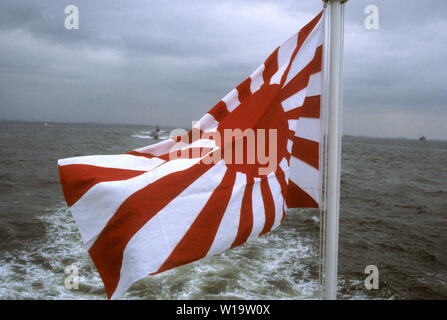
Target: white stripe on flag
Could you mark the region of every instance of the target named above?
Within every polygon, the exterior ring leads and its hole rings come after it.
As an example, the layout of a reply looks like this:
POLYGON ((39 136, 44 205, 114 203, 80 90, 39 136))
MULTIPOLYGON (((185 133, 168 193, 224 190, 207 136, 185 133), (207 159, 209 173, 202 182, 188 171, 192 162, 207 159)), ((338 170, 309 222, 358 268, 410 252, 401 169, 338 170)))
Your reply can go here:
POLYGON ((261 233, 264 227, 265 223, 265 213, 262 194, 261 192, 260 183, 261 179, 256 177, 255 176, 252 194, 252 201, 253 221, 253 225, 251 233, 248 239, 252 239, 258 237, 259 233, 261 233))
POLYGON ((61 166, 76 164, 89 165, 107 168, 123 169, 141 171, 147 171, 151 170, 166 161, 156 158, 149 158, 137 156, 126 154, 120 155, 103 155, 85 156, 62 159, 58 161, 58 165, 61 166))
POLYGON ((118 297, 128 289, 132 283, 158 270, 184 236, 207 202, 214 190, 220 183, 227 169, 223 161, 221 161, 195 181, 177 197, 172 200, 167 206, 160 211, 141 228, 130 240, 124 250, 119 283, 111 299, 118 297))
POLYGON ((199 161, 198 159, 178 159, 169 161, 153 170, 133 178, 126 180, 101 182, 95 185, 84 194, 70 209, 77 224, 83 240, 88 247, 92 245, 94 241, 123 202, 134 193, 161 178, 171 173, 184 170, 191 167, 199 161))
POLYGON ((245 174, 238 172, 236 174, 236 180, 234 184, 232 194, 212 244, 206 256, 214 255, 230 248, 237 236, 240 219, 242 201, 247 182, 247 178, 245 174))
POLYGON ((297 120, 288 120, 288 124, 289 130, 296 132, 295 131, 297 123, 297 120))
POLYGON ((290 160, 290 172, 289 179, 307 193, 318 203, 320 199, 320 174, 318 170, 308 164, 297 158, 292 156, 290 160))
POLYGON ((283 158, 279 165, 282 170, 283 170, 285 176, 285 180, 287 183, 288 179, 289 171, 289 166, 287 160, 284 158, 283 158))
POLYGON ((177 142, 171 139, 168 139, 161 142, 134 150, 141 153, 152 154, 156 156, 159 156, 168 153, 171 149, 177 142))
POLYGON ((288 153, 291 153, 293 145, 293 141, 289 139, 287 141, 287 149, 288 153))
POLYGON ((274 202, 275 210, 275 218, 274 223, 271 230, 272 230, 279 226, 281 222, 282 216, 283 203, 283 199, 281 191, 281 187, 275 174, 271 173, 269 175, 267 180, 271 191, 274 202))
POLYGON ((270 84, 280 84, 281 82, 282 77, 287 67, 287 65, 284 65, 280 67, 277 72, 273 75, 271 79, 270 84))
POLYGON ((312 74, 311 75, 308 83, 306 95, 307 97, 320 95, 324 92, 322 92, 323 82, 323 74, 320 70, 320 72, 312 74))
POLYGON ((323 43, 322 28, 322 23, 323 19, 320 20, 315 27, 311 32, 303 43, 298 53, 293 61, 285 82, 285 86, 293 78, 306 66, 311 62, 315 55, 315 49, 323 43))
POLYGON ((180 144, 179 142, 179 149, 174 148, 172 151, 179 150, 184 150, 192 148, 197 148, 201 147, 206 148, 215 148, 216 146, 216 144, 214 140, 212 139, 200 139, 188 144, 180 144))
POLYGON ((321 85, 322 87, 322 72, 317 72, 319 73, 312 74, 309 79, 308 85, 304 88, 281 102, 283 108, 286 112, 296 108, 302 106, 306 97, 320 95, 322 92, 321 85))
POLYGON ((295 136, 298 137, 318 142, 320 142, 321 132, 321 123, 320 119, 310 118, 303 118, 305 117, 301 118, 296 121, 296 125, 294 130, 295 132, 295 136))
POLYGON ((294 35, 281 45, 278 50, 278 66, 280 67, 284 65, 288 65, 290 61, 292 55, 297 45, 297 41, 298 33, 294 35))
POLYGON ((226 105, 228 112, 230 112, 237 108, 239 106, 240 102, 238 98, 238 92, 235 88, 229 92, 222 100, 226 105))
POLYGON ((194 125, 194 128, 202 130, 204 132, 212 132, 216 131, 218 124, 219 124, 211 114, 207 113, 194 125))
POLYGON ((261 87, 264 82, 263 77, 263 72, 265 68, 265 66, 263 63, 261 66, 256 69, 250 77, 251 78, 250 89, 251 93, 253 93, 255 92, 261 87))

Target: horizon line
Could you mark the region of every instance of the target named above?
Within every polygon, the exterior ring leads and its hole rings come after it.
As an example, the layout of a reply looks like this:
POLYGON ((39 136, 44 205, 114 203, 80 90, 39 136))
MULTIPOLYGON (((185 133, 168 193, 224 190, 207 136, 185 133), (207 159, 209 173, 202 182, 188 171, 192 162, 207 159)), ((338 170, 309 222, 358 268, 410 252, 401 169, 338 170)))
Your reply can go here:
MULTIPOLYGON (((153 127, 160 126, 160 124, 147 124, 127 123, 105 122, 92 122, 84 121, 74 122, 54 121, 32 120, 22 120, 4 119, 0 119, 0 122, 21 123, 41 123, 46 124, 44 123, 61 124, 82 124, 82 125, 86 124, 95 125, 95 124, 100 125, 107 125, 126 126, 124 125, 133 126, 149 126, 153 127)), ((418 140, 418 138, 414 138, 398 136, 392 137, 386 136, 388 137, 380 136, 373 136, 362 134, 347 133, 343 133, 341 137, 353 137, 368 138, 387 139, 391 139, 414 140, 418 140)), ((447 141, 447 139, 430 139, 426 137, 428 141, 447 141)), ((179 127, 165 125, 161 125, 161 127, 168 128, 177 128, 179 127)), ((186 129, 183 126, 182 129, 186 129)))

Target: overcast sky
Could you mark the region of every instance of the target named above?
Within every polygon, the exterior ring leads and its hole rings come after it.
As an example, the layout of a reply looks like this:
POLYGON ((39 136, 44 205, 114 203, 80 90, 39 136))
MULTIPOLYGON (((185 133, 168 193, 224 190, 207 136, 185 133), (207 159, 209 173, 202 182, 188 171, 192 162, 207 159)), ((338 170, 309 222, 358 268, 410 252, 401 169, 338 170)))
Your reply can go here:
MULTIPOLYGON (((98 122, 152 124, 187 127, 212 107, 229 91, 253 72, 274 49, 317 14, 323 8, 320 0, 263 1, 259 0, 211 1, 104 0, 100 1, 60 0, 0 0, 0 119, 72 122, 98 122), (78 5, 80 15, 80 30, 66 30, 64 8, 70 4, 78 5)), ((447 0, 350 0, 346 7, 344 78, 344 133, 396 137, 417 137, 422 134, 434 139, 447 139, 447 0), (377 5, 380 11, 379 30, 368 30, 364 27, 365 7, 370 4, 377 5)))

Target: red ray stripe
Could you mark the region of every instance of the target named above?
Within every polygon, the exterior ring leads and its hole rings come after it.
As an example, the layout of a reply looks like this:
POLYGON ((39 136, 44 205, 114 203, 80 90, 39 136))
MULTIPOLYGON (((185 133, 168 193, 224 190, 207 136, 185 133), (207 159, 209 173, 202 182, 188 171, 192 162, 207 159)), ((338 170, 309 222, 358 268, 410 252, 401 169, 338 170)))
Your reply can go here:
POLYGON ((134 150, 126 153, 127 154, 137 156, 145 157, 146 158, 150 159, 157 158, 157 157, 149 153, 142 153, 134 150))
POLYGON ((302 108, 299 108, 299 117, 318 118, 320 118, 320 105, 321 95, 318 95, 314 96, 306 97, 304 101, 303 106, 302 108))
MULTIPOLYGON (((140 156, 145 157, 151 159, 155 157, 151 154, 143 153, 141 153, 137 151, 131 151, 126 154, 128 154, 136 156, 140 156)), ((158 158, 165 161, 169 160, 170 156, 170 153, 166 153, 164 154, 156 157, 158 158)))
POLYGON ((187 148, 183 150, 172 151, 172 152, 163 155, 159 157, 160 159, 168 161, 170 160, 177 159, 188 159, 199 158, 204 156, 214 149, 213 148, 205 147, 190 147, 192 148, 187 148))
POLYGON ((282 168, 278 166, 276 173, 275 173, 280 184, 281 188, 281 193, 283 197, 284 201, 283 202, 282 214, 281 223, 282 223, 285 217, 285 213, 284 206, 286 200, 287 194, 287 189, 288 187, 284 172, 283 172, 282 168))
POLYGON ((288 133, 288 139, 294 140, 293 139, 293 138, 295 135, 295 131, 290 129, 288 133))
POLYGON ((232 245, 231 248, 238 246, 246 242, 251 233, 253 225, 252 197, 252 194, 254 181, 253 177, 248 177, 247 184, 244 192, 241 209, 240 219, 237 236, 232 245))
POLYGON ((301 117, 314 118, 320 118, 320 95, 315 96, 307 97, 306 97, 302 106, 297 108, 295 108, 286 112, 286 117, 289 119, 295 119, 295 120, 301 117))
POLYGON ((285 203, 287 195, 287 182, 285 178, 285 175, 282 169, 278 165, 278 167, 275 174, 276 174, 279 184, 280 182, 281 189, 281 193, 283 197, 284 200, 283 205, 283 210, 282 208, 283 214, 282 213, 281 223, 282 223, 285 217, 284 203, 285 203))
POLYGON ((286 112, 286 118, 289 120, 297 120, 299 116, 299 108, 295 108, 286 112))
POLYGON ((288 208, 318 208, 318 203, 303 190, 294 183, 293 181, 289 180, 288 187, 288 192, 287 196, 286 201, 288 208))
POLYGON ((299 31, 298 44, 298 48, 300 48, 311 32, 315 27, 322 16, 323 12, 322 10, 317 16, 299 31))
POLYGON ((156 273, 160 273, 169 269, 195 261, 205 257, 211 246, 215 237, 224 214, 231 197, 236 175, 234 171, 227 170, 223 179, 211 196, 188 231, 156 273))
POLYGON ((261 185, 260 183, 262 197, 264 202, 265 216, 265 222, 264 227, 260 234, 258 235, 260 236, 270 231, 274 223, 275 217, 275 207, 274 202, 269 185, 268 184, 267 178, 262 178, 261 181, 261 185))
POLYGON ((249 77, 236 87, 236 88, 238 92, 238 98, 240 103, 242 103, 251 93, 250 87, 251 83, 251 78, 249 77))
POLYGON ((153 217, 171 201, 175 198, 198 178, 213 166, 199 163, 186 170, 172 173, 158 180, 133 194, 124 202, 120 206, 113 217, 108 223, 90 249, 89 252, 103 280, 109 299, 115 290, 119 280, 124 249, 129 241, 140 228, 153 217))
POLYGON ((276 172, 275 171, 276 176, 281 188, 281 193, 284 199, 286 199, 287 193, 287 182, 285 179, 285 175, 282 169, 278 165, 276 172))
POLYGON ((64 196, 68 206, 71 207, 76 202, 92 187, 100 182, 124 180, 132 178, 145 173, 145 171, 140 171, 123 169, 109 168, 80 164, 59 166, 59 174, 64 196))
POLYGON ((214 118, 217 122, 221 122, 229 113, 225 103, 222 101, 221 101, 215 105, 208 113, 214 117, 214 118))
POLYGON ((319 170, 319 143, 314 141, 309 140, 298 137, 294 137, 293 140, 292 152, 291 152, 293 156, 305 162, 315 168, 319 170))
POLYGON ((307 87, 310 75, 321 71, 322 46, 319 46, 316 50, 315 54, 311 62, 307 65, 293 78, 281 89, 280 100, 282 101, 288 98, 294 94, 307 87))
POLYGON ((299 31, 298 37, 297 46, 292 54, 289 64, 284 73, 281 80, 281 86, 284 84, 287 78, 288 73, 297 54, 300 49, 312 30, 313 30, 320 19, 323 13, 323 11, 321 11, 316 17, 299 31))
POLYGON ((271 78, 278 70, 278 57, 277 59, 278 51, 278 47, 267 59, 264 64, 265 68, 263 72, 263 76, 264 84, 269 83, 271 78))

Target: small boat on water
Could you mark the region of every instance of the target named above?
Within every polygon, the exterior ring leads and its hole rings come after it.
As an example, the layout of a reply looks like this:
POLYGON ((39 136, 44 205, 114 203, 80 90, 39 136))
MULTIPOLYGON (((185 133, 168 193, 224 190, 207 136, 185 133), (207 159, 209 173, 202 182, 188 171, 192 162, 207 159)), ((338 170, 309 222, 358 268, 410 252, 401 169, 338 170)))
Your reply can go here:
POLYGON ((421 136, 420 138, 419 136, 419 141, 422 142, 426 141, 426 137, 425 136, 421 136))
POLYGON ((160 129, 158 124, 156 128, 157 129, 152 130, 149 135, 154 139, 158 139, 159 137, 160 129))

